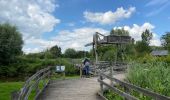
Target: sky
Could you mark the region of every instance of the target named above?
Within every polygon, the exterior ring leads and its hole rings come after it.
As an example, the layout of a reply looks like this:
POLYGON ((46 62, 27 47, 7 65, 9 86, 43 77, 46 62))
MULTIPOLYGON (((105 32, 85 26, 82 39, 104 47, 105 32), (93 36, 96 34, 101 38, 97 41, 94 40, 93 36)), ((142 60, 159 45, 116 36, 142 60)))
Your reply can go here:
POLYGON ((98 32, 103 34, 108 35, 112 29, 123 28, 129 32, 130 36, 136 40, 136 41, 141 40, 141 35, 144 30, 149 29, 153 33, 153 37, 151 41, 150 45, 159 46, 161 45, 160 38, 166 32, 170 31, 170 0, 0 0, 0 23, 4 23, 7 22, 17 26, 18 29, 22 35, 24 40, 23 51, 28 54, 29 53, 35 53, 43 51, 55 45, 61 47, 63 53, 67 48, 73 48, 77 50, 89 50, 89 48, 85 48, 84 45, 92 41, 92 37, 95 32, 98 32))

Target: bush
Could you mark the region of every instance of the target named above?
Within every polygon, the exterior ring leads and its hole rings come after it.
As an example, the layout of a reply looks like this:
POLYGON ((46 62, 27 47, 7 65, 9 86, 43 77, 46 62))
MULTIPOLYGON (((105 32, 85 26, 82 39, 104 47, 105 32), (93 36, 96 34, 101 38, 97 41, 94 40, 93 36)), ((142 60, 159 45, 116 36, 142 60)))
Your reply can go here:
POLYGON ((20 58, 19 56, 17 62, 11 64, 7 66, 0 66, 0 76, 3 77, 27 77, 33 75, 37 71, 41 69, 49 66, 64 65, 66 66, 66 75, 73 75, 77 74, 77 73, 79 70, 75 68, 74 67, 74 66, 69 60, 64 58, 52 59, 44 59, 29 57, 24 56, 20 56, 20 58))

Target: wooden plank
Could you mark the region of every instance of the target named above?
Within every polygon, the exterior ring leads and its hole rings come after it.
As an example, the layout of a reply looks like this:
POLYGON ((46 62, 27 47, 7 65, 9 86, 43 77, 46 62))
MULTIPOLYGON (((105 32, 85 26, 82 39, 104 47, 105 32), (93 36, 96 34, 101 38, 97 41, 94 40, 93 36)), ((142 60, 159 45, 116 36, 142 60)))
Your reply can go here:
POLYGON ((58 80, 51 80, 51 81, 48 86, 40 95, 38 99, 39 100, 103 100, 98 94, 97 96, 97 92, 99 92, 100 88, 100 86, 98 82, 97 83, 97 78, 93 77, 94 78, 82 78, 74 79, 58 80))

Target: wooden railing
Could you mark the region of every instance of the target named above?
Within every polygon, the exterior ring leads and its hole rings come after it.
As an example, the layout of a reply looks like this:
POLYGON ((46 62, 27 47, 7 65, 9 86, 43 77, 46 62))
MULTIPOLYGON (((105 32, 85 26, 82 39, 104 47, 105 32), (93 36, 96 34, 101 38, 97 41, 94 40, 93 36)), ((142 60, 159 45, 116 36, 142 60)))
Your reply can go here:
POLYGON ((135 91, 143 94, 144 95, 151 97, 155 100, 170 100, 170 97, 164 96, 154 92, 148 90, 137 86, 131 84, 123 81, 121 81, 115 78, 111 78, 111 77, 102 73, 100 73, 100 79, 99 77, 98 82, 100 82, 101 91, 99 92, 99 96, 100 94, 103 98, 104 89, 103 86, 105 86, 112 90, 116 93, 125 98, 125 100, 139 100, 138 98, 130 94, 130 90, 135 90, 135 91), (125 89, 124 90, 124 91, 121 90, 117 88, 113 85, 111 85, 103 81, 104 78, 106 78, 113 82, 117 83, 118 84, 125 89))
POLYGON ((47 67, 49 68, 45 68, 40 70, 33 75, 28 79, 26 81, 23 87, 20 91, 16 91, 12 92, 11 97, 12 100, 28 100, 29 97, 32 91, 35 91, 34 98, 34 99, 38 99, 37 98, 39 95, 44 89, 48 84, 49 82, 49 77, 51 73, 51 67, 47 67))

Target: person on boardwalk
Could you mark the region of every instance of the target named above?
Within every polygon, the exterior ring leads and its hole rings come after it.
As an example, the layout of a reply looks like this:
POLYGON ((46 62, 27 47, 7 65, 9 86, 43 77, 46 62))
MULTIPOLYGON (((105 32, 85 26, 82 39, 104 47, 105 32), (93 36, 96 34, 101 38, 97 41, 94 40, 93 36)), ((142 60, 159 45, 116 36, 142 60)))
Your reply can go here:
POLYGON ((84 65, 84 69, 86 77, 90 76, 89 75, 90 67, 89 69, 90 65, 90 60, 86 58, 85 59, 83 63, 84 65))

